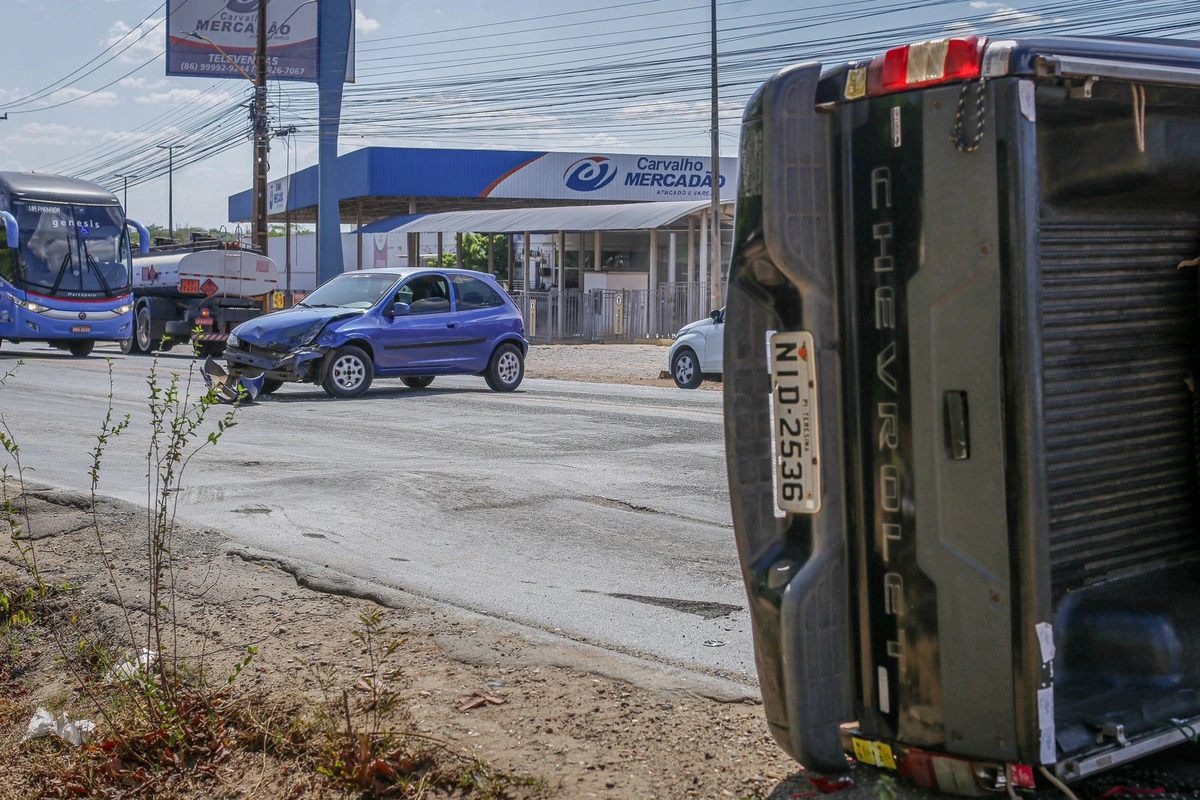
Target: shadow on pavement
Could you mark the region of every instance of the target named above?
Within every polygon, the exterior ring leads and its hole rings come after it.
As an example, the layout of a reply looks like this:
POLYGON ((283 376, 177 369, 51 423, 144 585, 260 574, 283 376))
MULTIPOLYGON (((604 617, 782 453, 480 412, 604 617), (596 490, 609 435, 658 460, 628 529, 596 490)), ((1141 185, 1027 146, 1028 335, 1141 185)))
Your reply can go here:
MULTIPOLYGON (((427 397, 479 394, 492 394, 489 390, 480 390, 462 387, 411 389, 402 385, 394 387, 373 387, 360 397, 348 399, 351 401, 378 398, 403 397, 427 397)), ((309 390, 284 392, 280 391, 260 399, 256 402, 286 403, 309 402, 316 400, 335 402, 345 401, 329 397, 320 387, 309 390)))

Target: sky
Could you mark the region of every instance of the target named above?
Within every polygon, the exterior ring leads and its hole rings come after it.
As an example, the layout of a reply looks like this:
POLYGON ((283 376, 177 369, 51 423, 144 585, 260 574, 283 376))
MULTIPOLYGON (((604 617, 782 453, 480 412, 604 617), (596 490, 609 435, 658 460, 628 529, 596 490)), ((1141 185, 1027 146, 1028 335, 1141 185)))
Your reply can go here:
MULTIPOLYGON (((340 152, 372 145, 709 155, 708 0, 505 0, 356 0, 357 84, 347 89, 340 152)), ((165 224, 167 217, 167 153, 155 145, 180 143, 174 171, 175 225, 227 225, 227 197, 250 186, 251 160, 247 113, 248 81, 165 76, 162 0, 0 0, 6 45, 0 53, 0 115, 6 106, 69 75, 114 43, 128 49, 88 66, 43 99, 8 108, 9 118, 0 122, 0 169, 56 171, 97 180, 122 194, 119 172, 138 174, 128 188, 128 213, 143 222, 165 224)), ((955 32, 1029 30, 1068 25, 1081 8, 1113 6, 1112 0, 990 2, 972 0, 718 0, 722 155, 735 154, 739 114, 754 88, 778 69, 814 54, 827 62, 874 55, 890 45, 955 32)), ((316 162, 315 88, 295 82, 276 82, 270 88, 272 128, 297 127, 295 135, 272 142, 271 179, 316 162)), ((1125 11, 1099 21, 1115 31, 1134 24, 1125 11)))

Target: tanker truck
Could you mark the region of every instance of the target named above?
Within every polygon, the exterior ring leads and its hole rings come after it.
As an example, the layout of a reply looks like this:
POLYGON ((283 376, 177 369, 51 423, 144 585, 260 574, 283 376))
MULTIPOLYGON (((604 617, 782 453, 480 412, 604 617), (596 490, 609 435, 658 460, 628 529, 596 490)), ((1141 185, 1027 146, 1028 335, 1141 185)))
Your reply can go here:
POLYGON ((197 342, 200 355, 221 356, 230 331, 239 324, 267 312, 278 283, 278 268, 270 258, 248 245, 214 239, 198 239, 188 243, 168 244, 133 259, 132 282, 135 302, 133 335, 120 343, 122 352, 128 354, 170 350, 176 344, 197 342))

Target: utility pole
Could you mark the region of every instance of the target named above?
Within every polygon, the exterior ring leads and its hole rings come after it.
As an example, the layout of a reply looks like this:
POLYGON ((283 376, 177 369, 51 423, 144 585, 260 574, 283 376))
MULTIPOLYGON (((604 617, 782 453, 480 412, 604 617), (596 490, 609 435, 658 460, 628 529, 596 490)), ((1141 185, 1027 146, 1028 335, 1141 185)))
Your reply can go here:
POLYGON ((285 171, 285 178, 287 185, 285 200, 285 286, 289 303, 291 298, 292 257, 291 259, 292 235, 290 210, 291 198, 291 165, 290 161, 291 141, 288 137, 297 132, 297 128, 293 126, 288 126, 274 131, 274 136, 284 138, 286 144, 285 171))
POLYGON ((710 306, 715 309, 723 304, 722 291, 721 222, 719 112, 717 37, 717 0, 711 0, 711 124, 712 152, 711 156, 712 194, 712 213, 710 261, 710 306))
POLYGON ((259 0, 257 13, 255 67, 254 82, 255 87, 252 111, 254 135, 253 241, 264 253, 268 251, 268 212, 267 189, 269 138, 267 110, 267 0, 259 0))
POLYGON ((179 148, 181 145, 157 145, 158 148, 167 150, 169 159, 168 180, 168 196, 169 236, 172 241, 174 241, 173 210, 173 150, 179 148))
POLYGON ((114 176, 123 179, 124 185, 124 191, 123 208, 126 214, 128 214, 128 183, 130 179, 136 179, 139 175, 125 173, 123 174, 119 173, 114 176))

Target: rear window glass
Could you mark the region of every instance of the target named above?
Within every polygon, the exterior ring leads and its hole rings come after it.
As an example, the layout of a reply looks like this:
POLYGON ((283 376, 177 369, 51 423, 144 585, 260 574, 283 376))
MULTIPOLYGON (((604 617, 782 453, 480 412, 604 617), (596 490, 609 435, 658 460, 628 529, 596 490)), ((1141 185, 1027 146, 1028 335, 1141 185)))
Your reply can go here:
POLYGON ((467 310, 500 307, 504 305, 504 301, 496 291, 483 281, 469 276, 459 275, 452 275, 451 279, 455 289, 458 310, 467 310))

